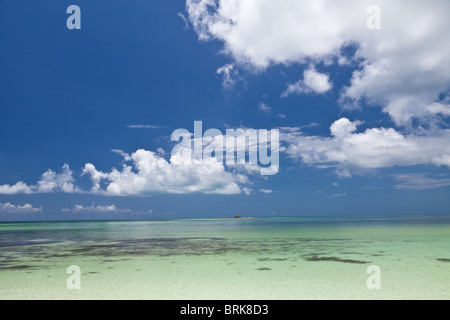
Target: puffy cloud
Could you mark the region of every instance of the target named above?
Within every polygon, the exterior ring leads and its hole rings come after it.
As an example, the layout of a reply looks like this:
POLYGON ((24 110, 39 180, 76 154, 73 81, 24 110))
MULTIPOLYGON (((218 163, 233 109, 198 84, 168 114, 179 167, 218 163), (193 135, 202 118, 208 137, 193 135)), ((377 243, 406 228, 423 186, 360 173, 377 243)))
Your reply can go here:
POLYGON ((49 170, 42 175, 41 179, 38 183, 36 187, 36 193, 44 193, 61 192, 70 193, 81 192, 81 190, 73 184, 74 180, 72 172, 67 164, 64 164, 61 173, 57 173, 49 169, 49 170))
MULTIPOLYGON (((92 192, 113 195, 146 195, 158 193, 203 193, 224 194, 249 193, 244 185, 249 183, 247 175, 272 175, 278 173, 279 163, 278 159, 279 151, 278 143, 279 139, 278 131, 256 130, 244 128, 237 129, 227 129, 225 134, 216 129, 207 130, 202 138, 195 137, 185 129, 178 132, 183 139, 172 151, 170 161, 162 157, 166 154, 162 150, 156 153, 145 150, 138 150, 130 156, 122 151, 114 150, 123 156, 126 163, 131 161, 132 165, 124 165, 121 172, 115 169, 108 173, 97 170, 93 164, 86 164, 82 174, 90 175, 93 185, 92 192), (195 157, 194 162, 192 156, 192 144, 198 152, 197 146, 201 147, 200 151, 201 161, 195 157), (104 188, 100 188, 104 181, 104 188), (267 152, 270 148, 270 156, 267 152)), ((201 124, 196 123, 201 127, 194 129, 202 131, 201 124)))
MULTIPOLYGON (((72 212, 78 213, 82 212, 95 213, 127 213, 132 211, 128 209, 122 209, 118 208, 114 205, 104 206, 99 205, 95 206, 93 203, 91 206, 75 205, 72 210, 72 212)), ((66 209, 66 211, 70 210, 71 209, 66 209)))
POLYGON ((402 97, 397 97, 389 101, 383 109, 386 112, 390 115, 397 125, 404 126, 408 125, 413 118, 418 118, 427 123, 432 123, 440 120, 438 116, 443 116, 445 117, 450 116, 450 104, 447 99, 443 101, 433 102, 433 98, 429 97, 428 99, 414 96, 400 96, 402 97))
POLYGON ((281 97, 286 97, 292 94, 313 93, 322 94, 327 92, 333 88, 328 75, 317 72, 314 68, 310 68, 304 72, 304 79, 297 82, 293 84, 289 84, 286 90, 282 93, 281 97))
MULTIPOLYGON (((350 85, 342 91, 342 106, 358 106, 363 99, 369 103, 380 107, 391 116, 397 125, 404 126, 416 119, 426 122, 448 116, 450 108, 448 100, 439 100, 440 94, 448 92, 450 85, 450 40, 448 36, 450 4, 448 0, 425 1, 421 0, 378 0, 377 4, 381 10, 381 30, 368 30, 367 21, 371 16, 366 12, 373 1, 365 0, 197 0, 186 0, 186 8, 189 19, 200 40, 220 40, 224 45, 224 51, 234 58, 235 63, 258 70, 264 69, 272 65, 297 63, 306 64, 325 62, 351 63, 356 61, 361 64, 353 74, 350 85), (343 56, 342 47, 354 46, 357 50, 353 57, 343 56)), ((314 81, 304 80, 289 87, 285 94, 316 88, 325 90, 327 86, 314 86, 314 81)), ((322 84, 326 83, 322 77, 322 84)))
POLYGON ((174 153, 169 162, 151 151, 139 150, 130 155, 131 165, 124 164, 121 170, 114 169, 107 173, 97 170, 93 164, 86 164, 83 173, 90 176, 93 185, 92 192, 106 195, 123 196, 142 196, 160 193, 172 193, 179 194, 190 193, 235 194, 243 192, 239 184, 248 182, 248 177, 242 174, 227 172, 223 164, 212 157, 203 159, 203 164, 188 164, 185 158, 190 155, 190 150, 182 148, 178 152, 174 153), (103 182, 106 188, 101 187, 103 182))
POLYGON ((402 133, 392 128, 371 128, 362 133, 356 133, 359 123, 343 119, 336 121, 330 129, 332 137, 305 136, 299 131, 285 131, 283 136, 287 145, 286 151, 290 156, 320 167, 334 166, 339 177, 350 177, 355 168, 367 169, 422 164, 429 164, 450 166, 450 131, 439 128, 450 115, 450 40, 448 36, 450 4, 447 0, 428 2, 419 0, 377 1, 381 15, 381 30, 371 30, 366 26, 371 14, 367 10, 374 2, 366 0, 205 0, 186 0, 186 8, 189 19, 201 41, 218 40, 224 44, 224 51, 234 59, 233 68, 237 65, 259 71, 276 64, 289 65, 293 63, 309 65, 301 80, 288 86, 282 96, 301 93, 325 93, 333 87, 328 75, 316 72, 315 64, 352 64, 355 68, 348 86, 342 89, 339 102, 344 108, 360 106, 362 100, 371 105, 378 106, 391 117, 395 124, 408 130, 402 133), (426 125, 418 131, 412 128, 415 121, 426 125), (355 48, 354 54, 345 54, 343 48, 355 48))
POLYGON ((74 185, 75 180, 72 172, 67 164, 63 166, 61 172, 57 173, 50 169, 43 174, 36 185, 28 185, 23 182, 19 182, 14 185, 6 185, 0 186, 0 194, 37 193, 51 193, 55 192, 74 193, 88 193, 112 196, 145 196, 160 193, 186 194, 191 193, 220 194, 235 194, 244 193, 248 194, 252 191, 243 185, 249 184, 248 174, 276 174, 278 170, 278 131, 269 133, 271 137, 268 142, 267 130, 263 130, 258 135, 258 131, 249 129, 227 129, 227 135, 222 135, 219 130, 214 131, 212 136, 205 136, 203 141, 192 139, 190 132, 173 150, 170 160, 165 159, 165 151, 159 148, 156 153, 141 149, 131 154, 115 148, 111 151, 123 157, 121 170, 114 168, 108 172, 102 172, 89 162, 85 164, 82 173, 90 178, 93 187, 87 192, 74 185), (204 153, 201 163, 192 160, 192 141, 194 146, 199 144, 204 153), (258 138, 267 142, 261 143, 271 150, 270 156, 261 154, 266 149, 258 145, 258 138), (258 150, 260 154, 259 160, 264 167, 245 159, 246 154, 251 160, 256 160, 258 150), (272 139, 276 139, 276 143, 272 144, 272 139), (222 157, 218 156, 222 151, 222 157))
POLYGON ((28 185, 21 181, 20 181, 13 185, 9 185, 5 184, 6 185, 0 185, 0 194, 12 195, 13 194, 30 194, 34 192, 32 187, 28 186, 28 185))
POLYGON ((351 122, 346 118, 341 118, 333 123, 330 128, 331 134, 336 137, 343 137, 347 136, 357 130, 357 123, 353 123, 351 122))
POLYGON ((5 184, 0 186, 0 194, 21 194, 44 193, 62 192, 69 193, 80 193, 81 189, 74 185, 73 173, 67 164, 64 164, 60 173, 54 172, 53 170, 49 169, 42 175, 40 180, 38 181, 36 185, 28 185, 24 182, 20 181, 13 185, 9 185, 5 184))
POLYGON ((409 134, 405 135, 391 128, 373 128, 361 133, 356 133, 359 122, 351 122, 345 117, 333 123, 330 128, 333 137, 306 136, 299 130, 283 130, 280 135, 281 140, 286 144, 285 152, 294 159, 300 159, 305 163, 322 167, 336 167, 338 175, 342 177, 349 176, 352 169, 374 169, 398 166, 412 166, 422 164, 444 165, 450 167, 450 130, 439 130, 435 133, 430 133, 422 135, 409 134))
POLYGON ((224 42, 226 50, 241 64, 247 63, 259 68, 265 68, 271 64, 304 61, 308 57, 315 56, 320 59, 332 53, 338 53, 340 48, 350 37, 345 33, 350 27, 357 28, 359 19, 361 26, 365 27, 365 9, 363 1, 354 1, 355 7, 342 4, 342 1, 309 1, 287 0, 274 1, 268 0, 186 0, 186 6, 190 21, 201 40, 217 39, 224 42), (356 11, 360 11, 356 18, 351 16, 356 11))
POLYGON ((36 208, 29 204, 26 204, 22 206, 18 205, 14 205, 8 202, 9 203, 0 203, 0 213, 34 213, 42 211, 42 207, 38 208, 36 208))

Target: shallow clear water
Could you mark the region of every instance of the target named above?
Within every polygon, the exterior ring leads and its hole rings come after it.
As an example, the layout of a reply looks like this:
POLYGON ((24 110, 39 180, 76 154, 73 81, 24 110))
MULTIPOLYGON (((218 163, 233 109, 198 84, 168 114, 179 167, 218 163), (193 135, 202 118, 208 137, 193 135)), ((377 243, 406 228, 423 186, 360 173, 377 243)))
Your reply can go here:
POLYGON ((322 217, 242 219, 136 221, 32 222, 28 223, 0 223, 0 299, 450 299, 450 216, 371 216, 367 217, 322 217), (67 266, 78 265, 81 271, 81 290, 71 290, 66 287, 67 266), (380 267, 381 290, 369 290, 367 286, 367 268, 373 265, 380 267))

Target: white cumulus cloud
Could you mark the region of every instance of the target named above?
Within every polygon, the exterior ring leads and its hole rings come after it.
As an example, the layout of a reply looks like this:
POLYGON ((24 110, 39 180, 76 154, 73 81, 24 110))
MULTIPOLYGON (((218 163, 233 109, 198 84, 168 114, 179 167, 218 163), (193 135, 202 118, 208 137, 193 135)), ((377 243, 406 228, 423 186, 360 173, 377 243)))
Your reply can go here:
POLYGON ((311 93, 323 94, 331 90, 333 86, 330 80, 328 75, 317 72, 313 67, 303 72, 304 79, 297 82, 293 84, 289 84, 286 90, 282 93, 281 97, 286 97, 292 94, 311 93))
POLYGON ((60 173, 58 173, 50 169, 43 173, 40 179, 36 185, 28 185, 24 182, 20 181, 13 185, 3 184, 5 185, 0 185, 0 194, 5 194, 9 195, 16 194, 49 193, 57 192, 74 193, 78 193, 82 192, 80 188, 74 185, 73 173, 67 164, 64 164, 60 173))
MULTIPOLYGON (((416 119, 426 122, 450 115, 450 105, 448 99, 440 99, 440 94, 447 93, 450 87, 450 20, 448 16, 450 5, 448 0, 425 1, 421 0, 380 0, 375 3, 380 8, 381 30, 370 30, 367 26, 367 20, 372 18, 366 11, 374 2, 369 0, 186 0, 186 8, 191 25, 202 41, 217 40, 223 43, 223 50, 230 55, 236 64, 260 71, 276 64, 289 65, 293 64, 344 63, 361 62, 360 68, 354 71, 350 84, 342 91, 341 104, 345 107, 360 105, 360 101, 364 100, 388 113, 397 125, 404 126, 416 119), (351 45, 357 49, 354 57, 343 57, 342 49, 351 45)), ((303 81, 290 86, 285 94, 298 92, 324 90, 328 88, 324 77, 318 82, 309 80, 306 76, 303 81)))
POLYGON ((17 205, 12 204, 8 202, 6 203, 0 203, 0 213, 13 213, 11 214, 18 213, 34 213, 42 211, 42 207, 38 208, 33 207, 31 204, 17 205))
POLYGON ((34 192, 32 187, 28 186, 25 182, 20 181, 13 185, 3 184, 5 185, 0 185, 0 194, 12 195, 13 194, 30 194, 34 192))
POLYGON ((374 18, 368 10, 374 3, 368 0, 186 0, 186 9, 190 22, 201 41, 220 41, 223 45, 223 51, 231 57, 233 66, 259 72, 276 65, 300 65, 307 66, 302 79, 295 83, 290 83, 281 97, 303 93, 326 93, 336 85, 327 74, 318 73, 316 67, 320 64, 340 69, 344 64, 354 69, 348 84, 340 88, 340 98, 336 103, 345 109, 366 106, 377 107, 389 116, 396 127, 371 128, 363 132, 357 132, 358 122, 340 118, 330 127, 331 137, 307 136, 301 133, 301 129, 286 131, 281 135, 287 145, 285 151, 293 158, 323 168, 333 166, 340 177, 350 177, 355 170, 426 164, 450 167, 450 134, 447 128, 450 114, 450 27, 450 0, 425 1, 419 0, 380 0, 375 3, 380 10, 381 29, 377 30, 368 29, 368 21, 374 18))
POLYGON ((358 121, 352 122, 346 118, 342 118, 333 123, 330 128, 332 137, 306 136, 299 130, 284 130, 280 135, 281 140, 287 145, 285 151, 291 158, 299 159, 305 163, 321 167, 336 167, 339 176, 350 176, 350 172, 355 169, 375 169, 399 166, 412 166, 422 164, 429 164, 450 167, 450 130, 438 130, 437 132, 420 135, 412 134, 404 134, 391 128, 372 128, 359 133, 357 131, 358 121))
POLYGON ((186 149, 172 155, 170 162, 153 152, 141 149, 130 155, 131 165, 124 164, 120 170, 114 169, 107 173, 97 170, 93 164, 86 164, 82 173, 91 177, 93 185, 91 192, 107 195, 120 196, 142 196, 160 193, 173 193, 177 194, 194 193, 221 194, 237 194, 243 191, 239 184, 247 183, 248 179, 246 175, 226 171, 224 165, 215 158, 204 158, 202 164, 188 164, 183 158, 190 154, 186 149))
MULTIPOLYGON (((82 212, 95 213, 127 213, 132 211, 128 209, 117 208, 115 205, 104 206, 100 205, 95 206, 93 203, 91 206, 75 205, 72 210, 72 212, 78 213, 82 212)), ((66 209, 67 212, 70 209, 66 209)))

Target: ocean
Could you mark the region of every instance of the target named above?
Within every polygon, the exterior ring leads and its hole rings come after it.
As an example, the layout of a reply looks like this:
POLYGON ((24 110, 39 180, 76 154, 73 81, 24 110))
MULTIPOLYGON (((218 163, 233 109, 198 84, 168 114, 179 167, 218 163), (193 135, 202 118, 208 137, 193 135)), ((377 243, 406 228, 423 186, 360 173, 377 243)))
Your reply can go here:
POLYGON ((450 215, 406 215, 372 216, 327 217, 282 217, 274 218, 120 221, 9 222, 0 223, 0 299, 104 299, 201 300, 205 299, 242 300, 360 299, 450 299, 450 215))

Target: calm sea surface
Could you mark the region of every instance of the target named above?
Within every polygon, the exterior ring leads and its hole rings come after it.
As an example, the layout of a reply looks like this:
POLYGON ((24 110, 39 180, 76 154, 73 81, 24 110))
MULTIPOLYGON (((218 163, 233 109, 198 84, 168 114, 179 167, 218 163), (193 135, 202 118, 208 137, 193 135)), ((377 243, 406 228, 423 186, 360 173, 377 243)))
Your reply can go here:
POLYGON ((104 221, 0 223, 0 299, 450 299, 450 215, 424 215, 418 216, 320 217, 189 220, 128 221, 104 221), (67 268, 74 265, 80 268, 80 289, 69 289, 67 268), (375 274, 367 271, 372 266, 379 268, 380 289, 368 289, 367 281, 373 284, 375 274))

